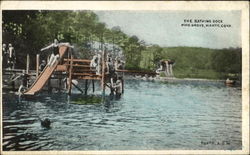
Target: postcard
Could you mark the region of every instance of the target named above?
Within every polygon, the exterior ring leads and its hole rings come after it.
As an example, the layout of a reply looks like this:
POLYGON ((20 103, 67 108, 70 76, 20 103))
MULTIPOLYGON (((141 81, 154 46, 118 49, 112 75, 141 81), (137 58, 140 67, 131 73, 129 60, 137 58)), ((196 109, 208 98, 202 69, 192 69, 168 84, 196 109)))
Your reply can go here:
POLYGON ((1 87, 1 154, 8 154, 249 154, 249 3, 242 1, 237 2, 225 1, 202 2, 190 1, 87 1, 1 1, 1 8, 1 87))

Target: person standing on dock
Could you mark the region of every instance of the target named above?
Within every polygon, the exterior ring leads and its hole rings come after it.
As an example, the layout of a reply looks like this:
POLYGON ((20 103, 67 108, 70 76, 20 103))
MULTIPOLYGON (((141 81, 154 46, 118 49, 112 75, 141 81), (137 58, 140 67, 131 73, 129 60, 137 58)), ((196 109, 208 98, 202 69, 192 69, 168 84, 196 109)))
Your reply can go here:
POLYGON ((14 69, 15 68, 15 64, 16 60, 15 52, 14 48, 11 43, 8 45, 8 52, 7 50, 8 54, 8 68, 10 69, 14 69))
POLYGON ((106 64, 107 68, 107 73, 111 75, 113 74, 115 70, 114 69, 114 65, 112 59, 112 57, 108 55, 107 58, 106 64))
POLYGON ((7 66, 8 54, 7 50, 6 47, 7 49, 6 44, 3 44, 2 47, 3 60, 3 64, 2 64, 4 68, 7 66))
MULTIPOLYGON (((124 67, 125 63, 125 62, 120 59, 120 57, 116 57, 115 60, 115 66, 114 64, 115 68, 115 71, 124 69, 125 65, 124 67)), ((121 72, 116 72, 120 78, 120 76, 123 76, 123 73, 121 72)))
POLYGON ((96 55, 95 54, 91 60, 90 65, 90 69, 93 70, 97 71, 96 67, 97 67, 98 56, 96 55))
POLYGON ((95 70, 96 71, 96 75, 102 75, 100 73, 101 65, 100 67, 101 58, 100 54, 96 53, 98 54, 94 55, 90 63, 90 68, 91 70, 95 70))

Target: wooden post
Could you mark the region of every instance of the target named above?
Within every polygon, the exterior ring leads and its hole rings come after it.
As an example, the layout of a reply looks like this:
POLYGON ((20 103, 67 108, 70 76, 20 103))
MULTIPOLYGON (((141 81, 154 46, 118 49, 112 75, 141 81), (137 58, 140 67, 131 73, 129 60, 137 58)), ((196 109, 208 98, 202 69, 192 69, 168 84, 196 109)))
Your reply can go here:
POLYGON ((122 95, 124 92, 124 79, 122 79, 122 95))
POLYGON ((87 95, 88 87, 88 79, 86 79, 85 82, 85 95, 87 95))
POLYGON ((74 88, 77 88, 82 94, 83 92, 83 90, 72 82, 72 85, 76 87, 74 88))
POLYGON ((38 77, 39 73, 39 62, 40 64, 39 60, 39 56, 41 55, 37 54, 36 57, 36 77, 38 77))
POLYGON ((102 54, 102 76, 101 79, 102 77, 101 82, 102 92, 104 96, 105 94, 105 52, 103 49, 102 54))
POLYGON ((72 83, 72 77, 73 63, 73 56, 71 52, 70 65, 69 74, 69 78, 68 85, 69 83, 68 90, 68 94, 71 95, 72 83))
POLYGON ((59 92, 61 92, 61 91, 62 87, 61 89, 62 85, 62 73, 60 73, 59 76, 59 92))
POLYGON ((95 85, 94 80, 92 80, 92 84, 93 94, 95 91, 95 85))
POLYGON ((30 60, 29 54, 27 54, 27 58, 26 67, 26 74, 30 73, 29 72, 29 68, 30 60))
POLYGON ((12 90, 15 91, 15 81, 13 81, 11 82, 12 88, 12 90))

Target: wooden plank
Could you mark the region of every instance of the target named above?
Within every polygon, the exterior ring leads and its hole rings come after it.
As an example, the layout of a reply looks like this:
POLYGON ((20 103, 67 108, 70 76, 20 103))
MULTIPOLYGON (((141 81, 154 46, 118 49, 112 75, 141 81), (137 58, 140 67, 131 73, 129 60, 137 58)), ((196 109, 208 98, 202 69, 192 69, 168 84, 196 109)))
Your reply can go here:
MULTIPOLYGON (((72 58, 73 62, 81 62, 90 63, 91 61, 92 60, 84 59, 73 59, 72 58)), ((71 59, 64 59, 64 61, 71 61, 71 59)))
POLYGON ((99 75, 94 74, 96 73, 72 73, 72 75, 86 76, 97 76, 102 77, 99 75))
POLYGON ((96 74, 96 71, 91 70, 87 69, 74 69, 74 73, 80 73, 85 72, 89 73, 96 74))
POLYGON ((101 80, 101 78, 99 77, 83 76, 74 76, 71 78, 80 80, 83 79, 87 79, 92 80, 90 79, 95 80, 101 80))
MULTIPOLYGON (((90 68, 90 65, 83 65, 77 64, 73 64, 73 67, 79 67, 86 68, 90 68)), ((66 64, 64 65, 69 66, 71 64, 66 64)))
POLYGON ((67 66, 65 65, 57 65, 57 69, 56 67, 55 71, 67 71, 67 66))
POLYGON ((39 73, 39 67, 40 61, 39 63, 40 58, 38 57, 41 55, 37 54, 36 57, 36 77, 38 77, 39 73))

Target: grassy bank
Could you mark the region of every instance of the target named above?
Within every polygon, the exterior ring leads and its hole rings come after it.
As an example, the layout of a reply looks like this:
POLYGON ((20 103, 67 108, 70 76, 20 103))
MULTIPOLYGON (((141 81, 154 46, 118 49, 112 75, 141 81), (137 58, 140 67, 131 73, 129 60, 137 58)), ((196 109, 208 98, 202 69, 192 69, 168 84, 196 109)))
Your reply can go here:
POLYGON ((175 77, 180 78, 193 78, 216 79, 223 79, 228 78, 239 79, 241 74, 241 48, 219 49, 200 48, 194 47, 170 47, 162 48, 158 46, 153 46, 149 47, 141 53, 140 69, 147 70, 155 70, 158 68, 158 64, 160 60, 165 60, 170 59, 175 60, 175 64, 173 68, 174 73, 175 77))

